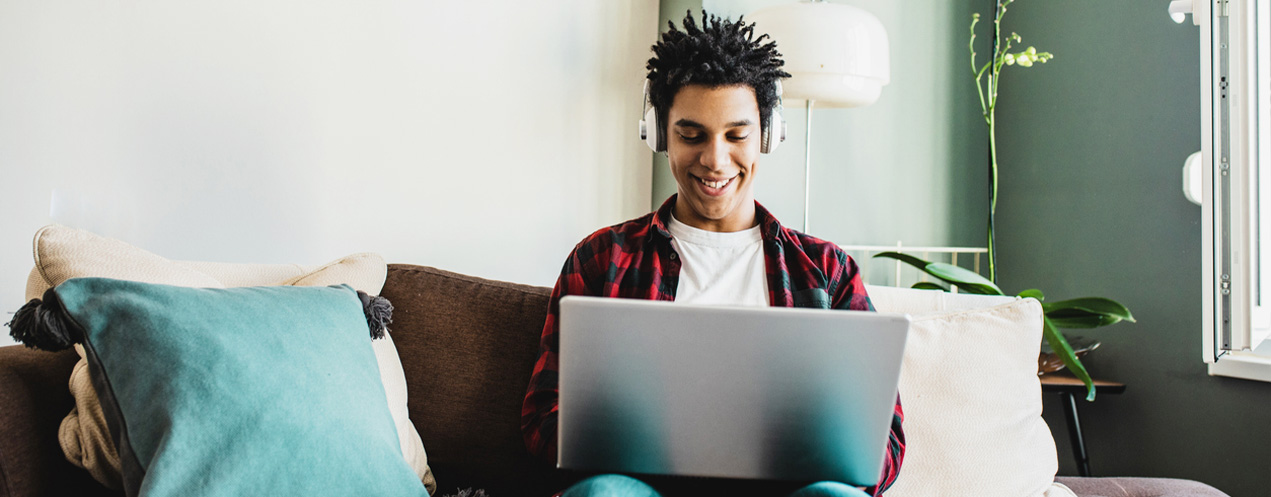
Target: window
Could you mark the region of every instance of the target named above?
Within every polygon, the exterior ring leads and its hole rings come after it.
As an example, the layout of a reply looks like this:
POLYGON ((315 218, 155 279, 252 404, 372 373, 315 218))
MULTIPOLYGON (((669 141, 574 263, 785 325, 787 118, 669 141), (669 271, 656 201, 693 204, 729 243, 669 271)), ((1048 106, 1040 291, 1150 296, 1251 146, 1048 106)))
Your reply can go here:
POLYGON ((1202 90, 1202 190, 1204 282, 1204 361, 1210 364, 1209 374, 1271 381, 1271 259, 1271 6, 1252 0, 1193 0, 1193 20, 1200 26, 1202 90))

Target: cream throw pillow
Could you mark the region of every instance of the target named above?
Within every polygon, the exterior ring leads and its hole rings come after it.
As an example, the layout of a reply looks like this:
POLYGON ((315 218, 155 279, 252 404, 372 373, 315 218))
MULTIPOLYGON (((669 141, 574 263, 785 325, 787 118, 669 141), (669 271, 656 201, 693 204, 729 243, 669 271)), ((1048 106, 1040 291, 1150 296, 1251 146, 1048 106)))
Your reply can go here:
POLYGON ((905 411, 906 450, 900 474, 886 496, 893 497, 958 496, 1001 497, 1072 496, 1067 488, 1053 482, 1058 460, 1051 432, 1041 416, 1042 402, 1036 360, 1042 332, 1041 307, 1037 300, 940 295, 914 290, 869 290, 879 312, 910 312, 914 317, 903 360, 899 389, 905 411), (920 314, 933 306, 941 309, 958 308, 962 310, 920 314), (970 305, 988 302, 994 306, 966 309, 970 305))
MULTIPOLYGON (((183 262, 171 261, 118 240, 102 237, 87 231, 54 225, 37 231, 34 242, 35 267, 28 280, 27 299, 40 298, 47 289, 75 277, 106 277, 153 283, 192 287, 259 286, 274 285, 319 286, 346 284, 375 296, 382 290, 386 275, 386 263, 376 254, 356 254, 316 268, 293 265, 262 265, 183 262)), ((59 440, 68 461, 89 471, 96 480, 111 488, 121 488, 119 456, 108 430, 97 395, 91 384, 83 349, 76 345, 81 360, 74 366, 69 384, 76 405, 63 421, 59 430, 59 440)), ((408 416, 405 375, 391 337, 386 334, 384 339, 372 341, 404 458, 425 483, 431 493, 436 490, 422 442, 408 416)))

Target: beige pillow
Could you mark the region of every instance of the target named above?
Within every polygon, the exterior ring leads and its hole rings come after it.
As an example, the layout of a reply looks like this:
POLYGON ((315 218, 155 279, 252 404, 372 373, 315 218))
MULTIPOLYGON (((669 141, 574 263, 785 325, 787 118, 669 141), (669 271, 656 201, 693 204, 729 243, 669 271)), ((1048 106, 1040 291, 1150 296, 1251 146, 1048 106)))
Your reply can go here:
MULTIPOLYGON (((273 285, 320 286, 344 284, 373 295, 380 293, 386 277, 386 263, 376 254, 356 254, 319 267, 292 265, 254 265, 171 261, 120 241, 99 236, 86 231, 59 226, 48 226, 36 233, 34 244, 36 265, 28 281, 27 298, 39 298, 44 291, 70 278, 94 276, 191 287, 260 286, 273 285)), ((59 440, 68 461, 89 471, 96 480, 111 488, 121 488, 119 456, 110 435, 95 391, 92 387, 83 349, 76 345, 82 359, 74 366, 69 384, 76 405, 60 425, 59 440)), ((405 376, 391 336, 372 342, 404 458, 423 480, 431 493, 436 490, 422 442, 408 415, 405 376)))
POLYGON ((942 312, 985 308, 1016 301, 1017 297, 1005 296, 981 295, 962 293, 951 293, 938 290, 924 290, 884 286, 866 285, 867 294, 878 312, 920 315, 932 314, 942 312))
POLYGON ((875 305, 880 312, 899 310, 915 315, 906 345, 899 387, 905 414, 906 454, 898 477, 887 497, 951 496, 1003 497, 1066 496, 1072 493, 1054 482, 1058 462, 1052 434, 1041 416, 1042 402, 1036 360, 1042 332, 1041 307, 1035 299, 1010 299, 990 307, 917 314, 925 306, 960 308, 987 301, 981 297, 943 296, 926 293, 898 295, 889 290, 878 293, 875 305))

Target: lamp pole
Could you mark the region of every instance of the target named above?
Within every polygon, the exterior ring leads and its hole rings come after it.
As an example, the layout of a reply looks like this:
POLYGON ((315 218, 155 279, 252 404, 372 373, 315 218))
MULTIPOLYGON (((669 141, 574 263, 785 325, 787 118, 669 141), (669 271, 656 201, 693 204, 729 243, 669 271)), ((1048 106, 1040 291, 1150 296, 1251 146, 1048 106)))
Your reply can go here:
POLYGON ((803 231, 806 235, 809 231, 810 205, 810 158, 811 146, 812 124, 812 113, 814 100, 808 99, 806 103, 805 161, 805 197, 804 214, 803 231))
POLYGON ((862 8, 821 0, 809 0, 763 8, 745 17, 756 25, 755 33, 763 33, 781 45, 785 59, 784 69, 791 75, 783 96, 788 101, 804 101, 806 123, 804 169, 804 201, 803 232, 810 232, 812 119, 814 107, 819 103, 823 107, 860 107, 876 102, 882 89, 890 80, 889 48, 886 31, 879 19, 862 8))

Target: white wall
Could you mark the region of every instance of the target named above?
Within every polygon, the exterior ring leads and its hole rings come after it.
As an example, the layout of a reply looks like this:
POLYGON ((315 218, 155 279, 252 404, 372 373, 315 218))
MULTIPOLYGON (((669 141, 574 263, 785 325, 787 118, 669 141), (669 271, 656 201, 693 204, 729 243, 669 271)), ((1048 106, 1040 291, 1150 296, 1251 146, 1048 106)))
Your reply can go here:
POLYGON ((42 224, 61 222, 125 240, 172 259, 318 263, 356 251, 377 251, 391 262, 415 263, 517 282, 551 286, 571 246, 594 229, 648 212, 650 193, 650 153, 635 136, 644 63, 657 32, 656 0, 489 0, 481 2, 329 1, 108 2, 53 0, 34 2, 0 0, 0 301, 6 314, 20 306, 31 261, 31 237, 42 224))

